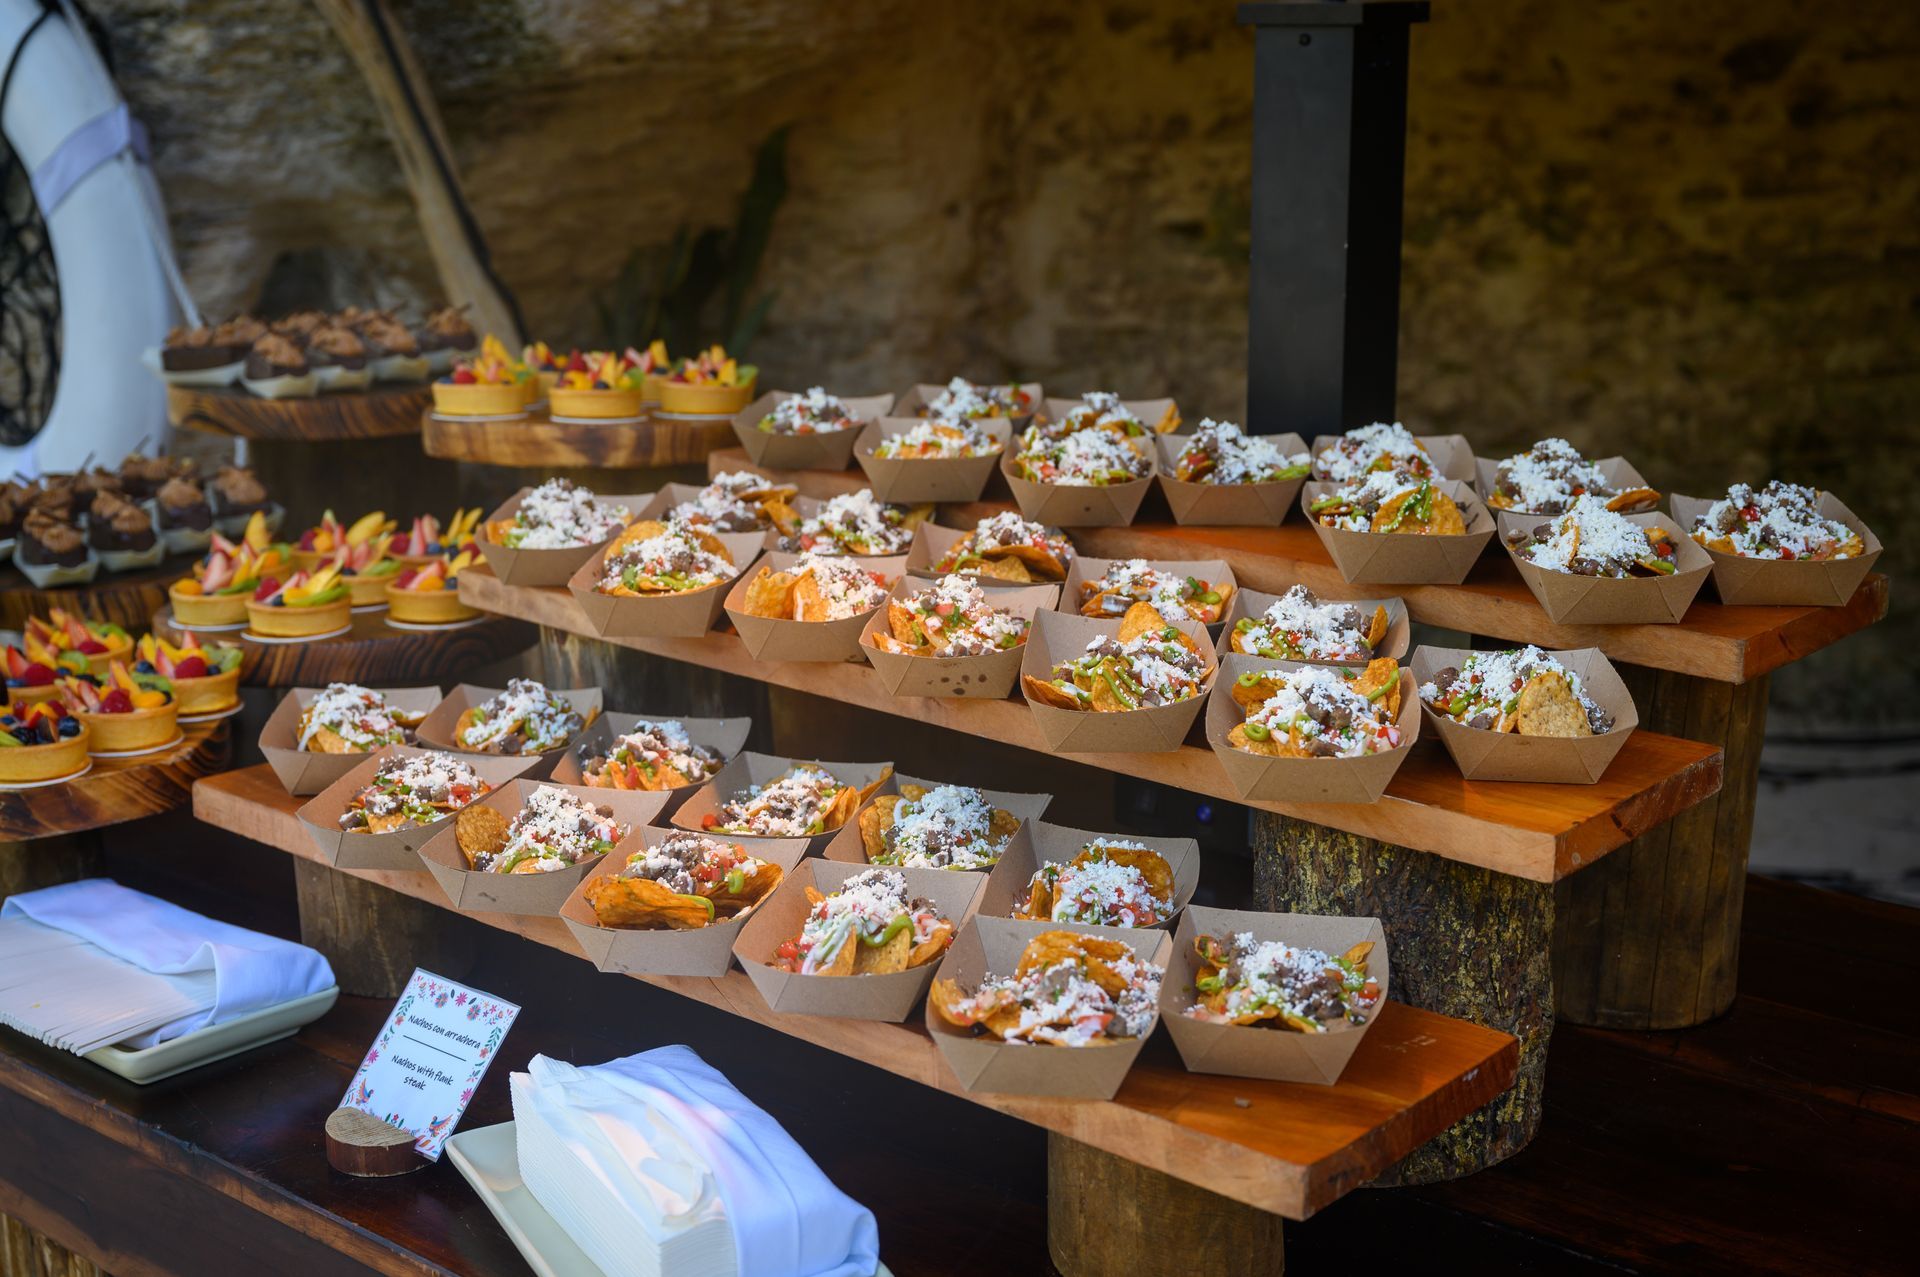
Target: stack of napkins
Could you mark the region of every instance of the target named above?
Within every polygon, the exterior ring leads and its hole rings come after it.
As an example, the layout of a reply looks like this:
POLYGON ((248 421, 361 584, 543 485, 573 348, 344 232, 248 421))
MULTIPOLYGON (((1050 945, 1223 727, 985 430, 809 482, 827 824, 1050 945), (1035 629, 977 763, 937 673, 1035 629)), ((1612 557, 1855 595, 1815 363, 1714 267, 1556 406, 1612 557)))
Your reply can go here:
POLYGON ((537 1055, 510 1079, 521 1178, 533 1196, 608 1277, 871 1277, 878 1264, 877 1228, 871 1213, 838 1191, 787 1132, 688 1048, 672 1045, 585 1069, 537 1055))

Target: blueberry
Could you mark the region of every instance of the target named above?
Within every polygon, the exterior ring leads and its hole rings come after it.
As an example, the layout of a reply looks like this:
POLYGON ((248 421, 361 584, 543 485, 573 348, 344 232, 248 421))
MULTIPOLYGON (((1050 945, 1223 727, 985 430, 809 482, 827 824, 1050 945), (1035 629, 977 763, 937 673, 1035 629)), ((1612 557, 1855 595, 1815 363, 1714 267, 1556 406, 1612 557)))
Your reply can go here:
POLYGON ((142 659, 137 661, 133 668, 135 673, 152 674, 156 672, 156 667, 148 660, 142 659))
POLYGON ((8 713, 4 715, 0 715, 0 726, 12 727, 17 721, 14 715, 8 713))
POLYGON ((12 677, 6 678, 6 686, 10 688, 24 686, 24 680, 12 677))
POLYGON ((81 729, 81 725, 78 719, 73 717, 66 717, 61 720, 59 727, 59 734, 63 737, 72 737, 78 735, 81 729))

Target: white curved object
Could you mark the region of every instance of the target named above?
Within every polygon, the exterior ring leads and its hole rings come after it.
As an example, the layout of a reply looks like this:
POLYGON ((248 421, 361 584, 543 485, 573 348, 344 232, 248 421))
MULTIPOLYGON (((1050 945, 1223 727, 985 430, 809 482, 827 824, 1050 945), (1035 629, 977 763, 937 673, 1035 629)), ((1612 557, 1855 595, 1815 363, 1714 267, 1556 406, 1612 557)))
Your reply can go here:
MULTIPOLYGON (((49 419, 37 438, 23 447, 0 447, 0 474, 72 469, 89 453, 110 466, 146 436, 150 447, 166 435, 164 387, 142 366, 142 352, 161 343, 175 312, 159 247, 150 235, 149 207, 157 219, 160 194, 147 170, 124 150, 78 179, 46 217, 58 277, 62 333, 61 368, 49 419)), ((73 132, 120 105, 121 98, 85 38, 58 12, 42 24, 19 57, 0 117, 0 129, 29 172, 37 174, 73 132)), ((37 0, 0 0, 0 49, 11 54, 43 8, 37 0)))

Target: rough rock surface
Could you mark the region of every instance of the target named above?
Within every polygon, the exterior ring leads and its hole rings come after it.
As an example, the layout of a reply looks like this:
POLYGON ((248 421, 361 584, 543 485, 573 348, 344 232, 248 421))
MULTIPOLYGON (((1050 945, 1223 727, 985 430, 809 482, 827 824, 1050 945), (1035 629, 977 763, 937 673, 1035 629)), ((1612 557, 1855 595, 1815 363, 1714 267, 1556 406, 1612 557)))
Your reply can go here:
MULTIPOLYGON (((596 337, 591 294, 611 280, 629 248, 730 218, 757 141, 790 122, 790 191, 761 281, 780 293, 755 356, 772 383, 879 389, 948 373, 1039 376, 1051 387, 1175 392, 1192 411, 1233 416, 1243 407, 1245 183, 1252 43, 1222 0, 1142 0, 1094 7, 1061 0, 984 0, 973 4, 520 0, 445 5, 395 0, 397 13, 430 77, 478 217, 534 331, 558 342, 596 337)), ((1910 454, 1892 449, 1920 412, 1915 313, 1920 307, 1920 137, 1910 85, 1920 79, 1920 9, 1904 0, 1860 0, 1840 19, 1785 0, 1711 0, 1679 6, 1443 0, 1415 38, 1400 392, 1408 421, 1467 432, 1484 454, 1520 447, 1548 431, 1634 458, 1659 485, 1695 492, 1776 473, 1833 488, 1886 534, 1920 516, 1910 454)), ((255 304, 264 285, 349 301, 431 298, 437 290, 399 173, 352 65, 311 7, 97 0, 129 98, 149 124, 190 281, 212 313, 255 304)), ((1851 719, 1915 717, 1910 591, 1889 623, 1779 678, 1777 706, 1788 714, 1844 697, 1851 719), (1898 671, 1862 689, 1863 671, 1898 671)))

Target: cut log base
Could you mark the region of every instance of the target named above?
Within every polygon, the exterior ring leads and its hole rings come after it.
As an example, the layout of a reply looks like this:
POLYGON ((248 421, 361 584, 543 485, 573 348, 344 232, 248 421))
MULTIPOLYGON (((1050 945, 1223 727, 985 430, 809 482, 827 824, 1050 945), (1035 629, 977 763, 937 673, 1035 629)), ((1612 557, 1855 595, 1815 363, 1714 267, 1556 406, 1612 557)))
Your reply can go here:
POLYGON ((359 1109, 344 1106, 331 1113, 323 1126, 327 1160, 336 1171, 359 1177, 389 1177, 406 1174, 423 1168, 429 1163, 415 1151, 412 1133, 359 1109))
POLYGON ((325 955, 343 994, 391 999, 402 993, 416 966, 456 980, 464 978, 475 960, 476 948, 470 922, 452 922, 435 906, 307 859, 293 861, 302 942, 325 955))
POLYGON ((1277 1277, 1285 1270, 1281 1217, 1237 1202, 1055 1133, 1048 1134, 1048 1245, 1053 1264, 1064 1277, 1161 1277, 1172 1272, 1223 1277, 1277 1277))
POLYGON ((1392 973, 1390 998, 1495 1028, 1519 1038, 1519 1069, 1511 1090, 1423 1145, 1374 1182, 1384 1186, 1434 1182, 1468 1175, 1509 1157, 1528 1143, 1539 1125, 1547 1049, 1555 1015, 1549 956, 1554 908, 1553 887, 1270 813, 1256 812, 1254 907, 1272 911, 1381 917, 1385 922, 1392 973))
POLYGON ((1719 746, 1724 752, 1723 784, 1717 794, 1557 884, 1553 972, 1559 1015, 1571 1023, 1628 1030, 1678 1029, 1700 1024, 1727 1011, 1736 992, 1739 938, 1769 686, 1766 676, 1737 685, 1625 665, 1619 667, 1646 729, 1719 746))

